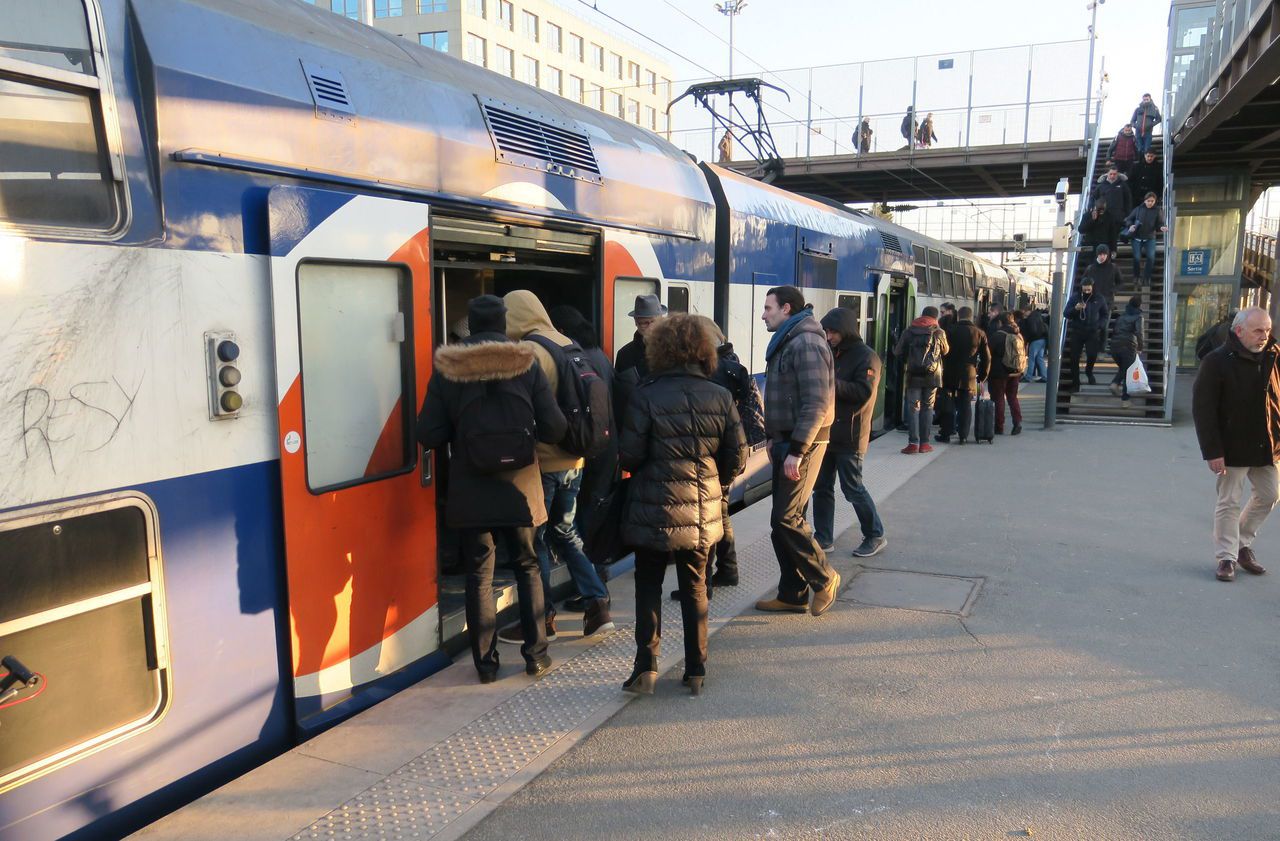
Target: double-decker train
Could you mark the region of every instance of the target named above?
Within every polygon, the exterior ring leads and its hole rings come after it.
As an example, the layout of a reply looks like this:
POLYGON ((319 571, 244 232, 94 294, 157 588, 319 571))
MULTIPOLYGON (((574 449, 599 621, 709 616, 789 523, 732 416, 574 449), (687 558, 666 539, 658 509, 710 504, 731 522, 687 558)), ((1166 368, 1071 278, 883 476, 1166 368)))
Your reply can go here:
MULTIPOLYGON (((671 309, 714 316, 753 373, 761 374, 767 335, 758 317, 767 288, 795 282, 820 314, 833 305, 853 308, 865 335, 882 353, 924 302, 1042 297, 987 261, 898 227, 696 162, 651 131, 293 0, 46 0, 8 5, 0 26, 0 666, 0 840, 116 836, 448 664, 451 615, 438 565, 437 464, 410 437, 438 343, 473 295, 531 288, 546 304, 574 304, 599 326, 607 352, 628 339, 633 297, 656 291, 671 309)), ((737 495, 767 493, 759 452, 737 495)))

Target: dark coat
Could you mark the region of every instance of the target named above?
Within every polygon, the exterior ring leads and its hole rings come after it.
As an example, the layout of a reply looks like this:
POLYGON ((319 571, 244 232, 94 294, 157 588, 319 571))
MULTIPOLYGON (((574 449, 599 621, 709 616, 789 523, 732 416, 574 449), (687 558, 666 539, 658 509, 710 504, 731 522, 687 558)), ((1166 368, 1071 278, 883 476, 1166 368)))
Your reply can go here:
POLYGON ((838 306, 821 319, 823 328, 841 334, 842 342, 833 349, 835 387, 835 419, 832 425, 829 452, 851 452, 861 455, 867 451, 876 401, 876 393, 882 367, 879 357, 860 336, 854 311, 838 306))
POLYGON ((498 333, 477 333, 460 343, 436 350, 433 371, 416 429, 417 441, 427 449, 450 448, 446 521, 450 528, 485 528, 537 526, 547 522, 539 462, 513 471, 494 474, 481 473, 473 469, 467 451, 467 434, 474 416, 461 413, 477 391, 500 389, 530 401, 534 411, 538 441, 555 444, 563 438, 568 424, 531 349, 498 333))
POLYGON ((640 333, 636 332, 632 341, 623 346, 616 354, 614 369, 620 373, 632 368, 639 369, 640 380, 643 380, 649 373, 646 358, 646 351, 644 339, 640 333))
POLYGON ((933 318, 920 317, 914 320, 910 326, 903 332, 894 349, 895 356, 902 360, 903 369, 906 373, 906 387, 930 389, 942 387, 942 365, 939 365, 936 371, 923 374, 915 374, 910 372, 910 349, 913 344, 927 336, 932 340, 941 342, 941 358, 945 359, 949 347, 946 336, 933 318))
POLYGON ((1110 314, 1107 302, 1095 293, 1085 296, 1083 292, 1078 291, 1069 298, 1064 311, 1064 317, 1067 323, 1067 329, 1073 332, 1100 329, 1108 322, 1110 314), (1086 309, 1078 312, 1075 306, 1083 300, 1086 309))
POLYGON ((1141 309, 1127 304, 1124 311, 1116 320, 1110 334, 1110 351, 1113 357, 1123 351, 1137 353, 1142 349, 1144 334, 1144 321, 1141 309))
POLYGON ((977 391, 978 383, 985 381, 990 373, 991 357, 987 335, 970 320, 953 322, 945 329, 949 348, 943 364, 943 387, 950 390, 961 390, 973 393, 977 391))
POLYGON ((1081 222, 1079 228, 1083 236, 1083 245, 1093 245, 1106 244, 1113 247, 1118 243, 1119 235, 1123 227, 1123 221, 1119 216, 1114 216, 1109 212, 1101 213, 1095 218, 1091 210, 1081 222))
POLYGON ((1023 336, 1028 345, 1032 342, 1039 340, 1047 340, 1049 330, 1044 318, 1038 311, 1033 311, 1022 320, 1019 325, 1023 336))
POLYGON ((1222 346, 1207 355, 1201 362, 1193 389, 1193 416, 1202 456, 1205 460, 1224 458, 1228 467, 1266 466, 1280 461, 1280 370, 1276 367, 1280 351, 1273 336, 1260 353, 1254 354, 1246 350, 1233 331, 1222 346))
POLYGON ((1139 204, 1131 212, 1125 221, 1126 229, 1133 238, 1144 239, 1153 239, 1166 224, 1163 210, 1159 204, 1149 209, 1143 204, 1139 204))
POLYGON ((1006 343, 1012 335, 1020 335, 1020 328, 1016 324, 1011 326, 1000 326, 991 334, 991 354, 992 360, 990 372, 990 379, 995 381, 1024 373, 1021 371, 1010 371, 1005 365, 1003 359, 1006 343))
POLYGON ((1163 119, 1154 101, 1150 103, 1140 103, 1133 113, 1130 122, 1134 127, 1136 135, 1150 134, 1155 126, 1163 119))
POLYGON ((1133 165, 1127 173, 1129 186, 1133 205, 1139 205, 1149 191, 1156 194, 1158 200, 1162 200, 1164 191, 1163 163, 1157 160, 1148 166, 1144 158, 1133 165))
POLYGON ((649 378, 636 390, 623 423, 619 443, 620 465, 632 473, 622 535, 627 545, 659 551, 690 550, 707 551, 723 537, 722 495, 746 464, 747 447, 733 399, 727 390, 713 383, 695 367, 661 372, 649 378))
POLYGON ((1108 307, 1114 303, 1115 290, 1119 280, 1119 274, 1113 257, 1109 257, 1105 263, 1098 263, 1096 259, 1090 263, 1082 278, 1087 278, 1093 281, 1095 296, 1099 296, 1107 302, 1108 307))
POLYGON ((1108 214, 1122 221, 1132 207, 1132 202, 1127 178, 1121 173, 1114 182, 1110 182, 1104 173, 1097 181, 1091 193, 1090 208, 1100 200, 1104 200, 1107 205, 1108 214))
POLYGON ((642 335, 637 331, 632 341, 623 346, 616 354, 614 368, 615 372, 612 387, 614 418, 619 419, 625 416, 632 395, 649 373, 645 352, 645 344, 642 335))
POLYGON ((718 367, 711 377, 711 381, 728 389, 734 400, 748 445, 753 446, 766 440, 762 398, 754 378, 734 353, 732 343, 724 343, 718 349, 718 367))

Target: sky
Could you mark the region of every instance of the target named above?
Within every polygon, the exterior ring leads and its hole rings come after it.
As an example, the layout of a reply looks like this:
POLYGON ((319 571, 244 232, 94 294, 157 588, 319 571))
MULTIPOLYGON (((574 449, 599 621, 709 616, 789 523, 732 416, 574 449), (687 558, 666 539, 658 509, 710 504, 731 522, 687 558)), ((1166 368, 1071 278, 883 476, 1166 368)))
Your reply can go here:
MULTIPOLYGON (((748 0, 735 21, 734 76, 793 68, 1089 38, 1090 13, 1087 0, 976 0, 970 3, 927 0, 748 0)), ((720 75, 728 73, 728 18, 716 11, 714 0, 558 0, 561 4, 616 31, 619 27, 593 13, 591 6, 670 48, 669 53, 634 33, 620 33, 670 61, 676 79, 707 77, 706 68, 720 75)), ((1158 103, 1163 80, 1170 4, 1165 0, 1104 0, 1098 8, 1096 66, 1104 64, 1111 83, 1102 123, 1107 132, 1117 131, 1146 91, 1155 94, 1158 103)), ((1083 77, 1062 80, 1082 97, 1087 86, 1083 77)), ((791 112, 803 113, 794 91, 791 112)), ((1024 66, 1019 62, 1010 71, 1025 76, 1024 66)), ((1081 62, 1071 75, 1081 76, 1087 62, 1081 62)))

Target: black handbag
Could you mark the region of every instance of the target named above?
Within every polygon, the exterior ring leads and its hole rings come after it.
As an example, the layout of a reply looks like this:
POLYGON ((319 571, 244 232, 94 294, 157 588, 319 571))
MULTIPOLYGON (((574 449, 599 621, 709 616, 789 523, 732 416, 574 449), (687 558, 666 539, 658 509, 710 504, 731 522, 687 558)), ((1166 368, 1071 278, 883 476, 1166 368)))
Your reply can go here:
POLYGON ((626 546, 622 536, 631 479, 627 478, 616 483, 607 495, 601 498, 587 514, 585 521, 585 532, 583 536, 583 551, 593 563, 602 565, 623 557, 632 550, 626 546))

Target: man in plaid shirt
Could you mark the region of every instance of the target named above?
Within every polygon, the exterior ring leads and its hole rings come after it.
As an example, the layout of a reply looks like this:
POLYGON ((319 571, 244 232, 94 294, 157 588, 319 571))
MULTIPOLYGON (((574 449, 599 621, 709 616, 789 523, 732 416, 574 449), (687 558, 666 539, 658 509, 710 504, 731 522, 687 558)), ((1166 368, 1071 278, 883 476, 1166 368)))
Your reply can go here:
POLYGON ((830 428, 834 418, 834 362, 823 329, 797 287, 783 286, 767 291, 762 319, 773 336, 766 351, 765 426, 771 440, 772 484, 771 537, 781 572, 777 597, 756 602, 757 610, 779 612, 808 612, 818 617, 833 605, 841 580, 816 541, 804 516, 829 439, 830 428))

